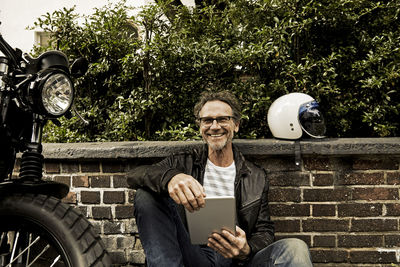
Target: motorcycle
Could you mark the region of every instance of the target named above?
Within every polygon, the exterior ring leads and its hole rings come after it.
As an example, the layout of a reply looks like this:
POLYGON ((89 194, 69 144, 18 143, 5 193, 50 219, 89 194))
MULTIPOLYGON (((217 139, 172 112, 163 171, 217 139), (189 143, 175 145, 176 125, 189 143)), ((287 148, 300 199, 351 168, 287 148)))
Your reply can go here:
POLYGON ((111 261, 102 241, 88 220, 76 209, 60 200, 69 193, 68 185, 42 180, 42 173, 44 158, 42 154, 42 130, 48 120, 56 121, 60 117, 69 113, 74 99, 74 89, 72 78, 82 77, 88 68, 87 60, 79 58, 70 66, 66 55, 59 51, 48 51, 35 58, 17 49, 13 49, 0 34, 0 50, 4 56, 0 56, 0 266, 6 267, 21 266, 65 266, 70 267, 111 266, 111 261), (22 153, 18 178, 12 176, 17 153, 22 153))

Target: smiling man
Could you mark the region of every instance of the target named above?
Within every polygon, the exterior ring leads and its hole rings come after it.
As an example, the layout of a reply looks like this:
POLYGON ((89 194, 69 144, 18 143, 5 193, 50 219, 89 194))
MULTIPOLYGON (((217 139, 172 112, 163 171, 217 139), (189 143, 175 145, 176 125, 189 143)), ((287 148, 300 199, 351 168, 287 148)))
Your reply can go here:
POLYGON ((241 115, 239 103, 231 93, 224 91, 220 92, 207 92, 203 94, 193 110, 198 122, 203 140, 206 144, 200 149, 171 156, 156 164, 149 166, 141 166, 132 171, 128 178, 128 184, 137 190, 135 197, 135 215, 140 237, 146 256, 148 266, 184 266, 188 267, 229 266, 312 266, 307 244, 297 238, 284 239, 274 242, 274 227, 269 217, 268 202, 268 180, 264 170, 246 160, 240 152, 232 143, 233 135, 238 132, 241 115), (191 212, 195 212, 205 206, 205 196, 235 196, 236 200, 237 220, 236 235, 224 230, 219 234, 215 232, 209 236, 207 245, 192 245, 186 226, 185 208, 191 212))

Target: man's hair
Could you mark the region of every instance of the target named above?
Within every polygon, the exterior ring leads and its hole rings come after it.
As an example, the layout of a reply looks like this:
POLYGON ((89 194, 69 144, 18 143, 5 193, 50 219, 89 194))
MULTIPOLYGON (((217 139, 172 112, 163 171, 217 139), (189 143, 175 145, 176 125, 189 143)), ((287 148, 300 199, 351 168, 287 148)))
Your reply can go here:
POLYGON ((231 92, 225 90, 223 91, 219 91, 215 92, 211 91, 204 91, 201 95, 199 100, 194 107, 194 114, 197 120, 198 118, 199 120, 199 113, 200 111, 207 102, 214 101, 220 101, 224 102, 230 106, 232 110, 233 114, 232 113, 233 119, 237 122, 239 122, 241 118, 241 107, 237 99, 231 92))

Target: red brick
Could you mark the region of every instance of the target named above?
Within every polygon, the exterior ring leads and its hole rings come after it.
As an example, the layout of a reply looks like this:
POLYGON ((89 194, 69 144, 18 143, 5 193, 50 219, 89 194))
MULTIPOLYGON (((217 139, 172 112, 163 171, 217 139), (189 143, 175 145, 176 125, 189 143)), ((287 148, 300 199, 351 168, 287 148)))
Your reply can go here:
POLYGON ((273 220, 275 223, 275 231, 278 232, 292 232, 296 233, 300 232, 300 221, 298 220, 288 220, 290 219, 283 220, 279 220, 273 219, 273 220))
POLYGON ((322 173, 312 174, 312 182, 314 186, 329 186, 334 184, 334 176, 332 173, 326 174, 328 173, 320 174, 322 173))
POLYGON ((127 182, 127 178, 126 175, 113 175, 113 187, 116 188, 127 188, 128 186, 127 182))
POLYGON ((110 176, 89 176, 90 182, 90 186, 93 188, 110 188, 111 183, 111 179, 110 176))
POLYGON ((387 183, 391 185, 399 185, 400 183, 400 172, 387 172, 387 183))
POLYGON ((81 162, 81 171, 84 173, 96 173, 100 172, 100 163, 98 162, 81 162))
POLYGON ((355 159, 353 163, 353 169, 356 170, 395 170, 399 169, 399 164, 400 163, 395 160, 387 159, 369 160, 371 159, 355 159))
POLYGON ((81 191, 81 202, 85 204, 100 204, 100 192, 90 191, 81 191))
POLYGON ((103 194, 103 202, 106 204, 123 204, 125 201, 125 192, 123 191, 105 191, 103 194))
POLYGON ((313 247, 335 247, 336 245, 336 237, 331 235, 317 235, 313 237, 313 247))
POLYGON ((338 184, 341 185, 381 185, 385 184, 384 173, 382 172, 367 173, 363 172, 350 172, 352 173, 347 173, 339 176, 338 179, 338 184))
POLYGON ((338 188, 332 189, 304 189, 303 193, 303 197, 304 201, 322 202, 331 201, 343 201, 350 200, 351 198, 351 188, 339 187, 338 188))
POLYGON ((336 207, 335 205, 325 204, 313 204, 312 207, 312 216, 316 217, 325 216, 335 216, 336 214, 336 207))
POLYGON ((382 204, 357 203, 353 203, 349 204, 339 204, 338 207, 338 216, 341 217, 365 217, 378 216, 382 215, 382 204))
POLYGON ((271 202, 300 202, 301 200, 300 193, 301 195, 301 190, 299 189, 278 188, 277 188, 270 188, 268 195, 270 203, 271 202))
POLYGON ((83 176, 73 176, 72 179, 72 185, 75 187, 89 187, 89 177, 85 175, 81 175, 83 176))
POLYGON ((270 208, 271 216, 281 216, 287 217, 285 216, 291 217, 306 216, 310 216, 310 205, 304 204, 270 204, 269 206, 270 208))
POLYGON ((307 219, 302 222, 304 232, 345 232, 349 230, 349 220, 331 219, 307 219))
POLYGON ((45 162, 44 167, 45 173, 50 174, 56 174, 60 173, 60 164, 55 162, 45 162))
POLYGON ((63 173, 79 173, 79 163, 75 162, 63 162, 61 165, 62 174, 63 173))
POLYGON ((53 181, 65 184, 68 186, 72 186, 71 185, 70 179, 71 180, 70 176, 54 176, 53 181))
POLYGON ((124 170, 124 166, 120 163, 122 162, 117 161, 113 161, 111 162, 102 162, 102 169, 103 173, 116 173, 123 172, 124 170))
POLYGON ((384 237, 385 243, 385 247, 390 247, 388 248, 395 247, 400 247, 400 236, 399 234, 395 234, 393 235, 389 234, 384 237))
POLYGON ((136 191, 132 189, 128 191, 128 203, 134 203, 135 191, 136 193, 136 191))
POLYGON ((92 207, 92 215, 94 219, 110 219, 112 218, 111 211, 111 207, 92 207))
POLYGON ((348 258, 348 253, 346 250, 326 249, 317 249, 312 248, 310 251, 313 262, 314 263, 343 263, 347 262, 348 258))
POLYGON ((120 222, 115 222, 105 221, 104 224, 104 234, 120 234, 122 233, 122 229, 121 227, 122 223, 120 222))
POLYGON ((400 216, 400 204, 398 203, 387 203, 389 204, 385 204, 386 208, 386 216, 400 216))
POLYGON ((368 250, 370 251, 350 251, 350 262, 355 263, 390 263, 397 262, 396 260, 396 256, 395 252, 388 252, 372 251, 368 250))
POLYGON ((375 200, 399 200, 399 192, 397 188, 383 188, 376 187, 372 188, 355 188, 351 189, 353 190, 352 196, 353 194, 353 200, 366 200, 370 201, 375 200))
POLYGON ((310 158, 306 157, 307 158, 303 158, 303 160, 304 168, 307 170, 325 170, 325 171, 334 169, 330 159, 328 158, 320 158, 314 157, 310 158))
POLYGON ((393 231, 397 231, 398 229, 398 224, 396 219, 353 219, 351 223, 351 231, 356 232, 376 232, 393 231))
POLYGON ((338 247, 358 248, 365 247, 382 247, 383 245, 383 236, 381 235, 339 235, 338 238, 338 247))
POLYGON ((294 161, 292 157, 272 157, 264 158, 260 159, 259 157, 247 157, 250 161, 254 162, 265 169, 271 171, 271 172, 288 171, 294 171, 298 170, 298 168, 294 163, 294 161))
POLYGON ((118 219, 127 219, 132 218, 134 217, 133 212, 134 214, 134 210, 133 205, 119 205, 115 207, 115 218, 118 219))
POLYGON ((278 173, 273 173, 269 174, 270 184, 272 186, 283 186, 281 187, 288 186, 305 186, 310 185, 310 176, 308 173, 294 172, 280 172, 278 173))
POLYGON ((110 251, 109 254, 110 258, 114 265, 115 264, 119 264, 116 266, 123 266, 125 262, 126 264, 126 259, 125 252, 117 251, 110 251))
POLYGON ((69 192, 66 197, 65 196, 62 200, 62 202, 70 204, 77 204, 77 196, 75 192, 69 192))

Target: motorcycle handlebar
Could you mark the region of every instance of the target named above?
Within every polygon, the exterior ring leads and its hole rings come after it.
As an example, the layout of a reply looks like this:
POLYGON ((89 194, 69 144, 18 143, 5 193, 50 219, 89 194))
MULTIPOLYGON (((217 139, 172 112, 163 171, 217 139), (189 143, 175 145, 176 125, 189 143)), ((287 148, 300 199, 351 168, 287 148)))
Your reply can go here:
POLYGON ((18 56, 16 52, 5 40, 1 34, 0 35, 0 49, 5 55, 7 57, 10 59, 12 65, 17 66, 18 64, 18 56))

